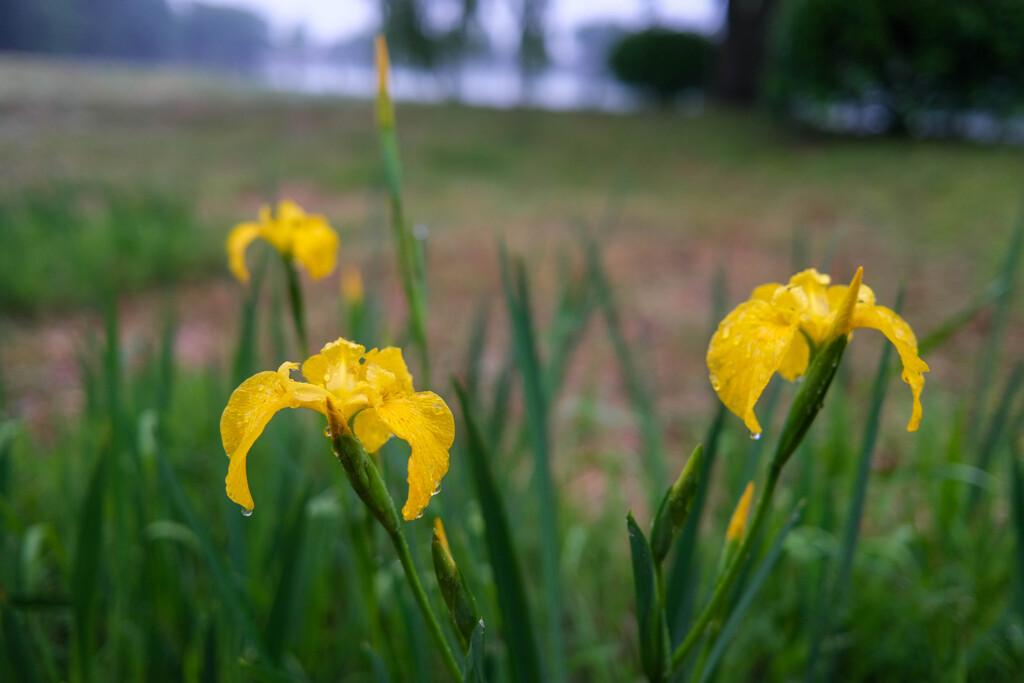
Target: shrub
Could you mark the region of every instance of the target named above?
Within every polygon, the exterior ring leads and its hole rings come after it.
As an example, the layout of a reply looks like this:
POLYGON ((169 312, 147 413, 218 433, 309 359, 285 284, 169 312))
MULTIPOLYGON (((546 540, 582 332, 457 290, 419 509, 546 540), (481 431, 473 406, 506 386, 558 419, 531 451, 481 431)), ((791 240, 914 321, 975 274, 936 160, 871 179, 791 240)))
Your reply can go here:
POLYGON ((616 78, 625 84, 637 88, 664 103, 669 102, 683 90, 703 87, 711 60, 712 46, 706 37, 692 33, 674 31, 662 28, 650 28, 639 32, 626 35, 612 49, 609 55, 609 67, 616 78))

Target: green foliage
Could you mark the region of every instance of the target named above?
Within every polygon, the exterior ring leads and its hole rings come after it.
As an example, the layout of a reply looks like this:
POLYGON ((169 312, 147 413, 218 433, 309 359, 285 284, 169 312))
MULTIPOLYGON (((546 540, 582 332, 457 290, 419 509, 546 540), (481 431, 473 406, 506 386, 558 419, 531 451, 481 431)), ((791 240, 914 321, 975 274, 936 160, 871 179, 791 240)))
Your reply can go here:
POLYGON ((1005 111, 1024 102, 1024 44, 1019 37, 1024 31, 1024 3, 1020 0, 982 0, 978 2, 945 2, 930 0, 793 0, 784 6, 777 25, 772 83, 773 98, 787 108, 802 98, 814 101, 855 101, 867 98, 885 105, 898 128, 913 124, 913 117, 923 113, 978 109, 1005 111))
POLYGON ((695 33, 679 32, 661 28, 651 28, 624 36, 612 49, 608 58, 609 67, 617 79, 640 90, 664 103, 668 103, 685 89, 700 89, 705 85, 712 58, 712 45, 706 37, 695 33))
POLYGON ((158 284, 164 284, 204 270, 220 259, 221 243, 200 227, 190 196, 153 188, 139 188, 131 191, 100 184, 55 184, 17 193, 0 194, 0 223, 3 227, 3 247, 0 251, 0 305, 6 312, 29 312, 47 308, 87 303, 99 304, 110 291, 127 292, 158 284))

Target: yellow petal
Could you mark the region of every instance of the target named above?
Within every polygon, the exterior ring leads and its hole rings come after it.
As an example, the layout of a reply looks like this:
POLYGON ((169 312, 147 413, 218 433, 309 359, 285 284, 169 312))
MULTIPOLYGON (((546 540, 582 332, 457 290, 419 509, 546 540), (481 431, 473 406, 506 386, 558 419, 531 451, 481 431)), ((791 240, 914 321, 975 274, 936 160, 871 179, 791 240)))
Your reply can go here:
POLYGON ((778 309, 761 300, 744 302, 735 309, 721 322, 710 343, 707 358, 711 382, 723 403, 743 420, 752 434, 760 434, 761 428, 754 414, 753 407, 774 373, 782 366, 788 355, 798 332, 798 319, 792 312, 778 309))
POLYGON ((753 482, 748 482, 738 504, 733 513, 728 526, 726 536, 727 541, 741 541, 744 535, 749 514, 750 505, 754 491, 754 486, 753 482))
POLYGON ((294 259, 303 265, 313 279, 319 279, 331 273, 335 269, 336 255, 339 245, 339 239, 337 234, 322 216, 310 216, 303 221, 300 228, 295 230, 292 236, 291 253, 294 259))
POLYGON ((365 379, 383 395, 409 395, 414 392, 412 376, 409 372, 400 348, 394 347, 388 347, 381 350, 373 349, 365 355, 365 379))
POLYGON ((925 381, 922 373, 929 371, 928 365, 919 357, 916 338, 908 324, 892 310, 882 306, 857 305, 853 316, 852 327, 857 328, 872 328, 881 331, 895 346, 903 364, 902 378, 912 388, 913 400, 912 414, 907 427, 908 431, 916 431, 921 420, 922 412, 920 397, 925 381))
POLYGON ((779 367, 778 372, 788 381, 794 381, 803 375, 806 371, 809 362, 810 350, 807 342, 802 334, 796 334, 794 338, 791 346, 782 363, 779 367))
POLYGON ((770 303, 776 291, 784 286, 777 283, 768 283, 755 288, 749 300, 762 300, 770 303))
POLYGON ((372 453, 378 451, 392 435, 391 431, 371 407, 358 413, 355 418, 354 425, 354 432, 366 451, 372 453))
POLYGON ((448 451, 454 440, 454 419, 450 410, 441 397, 431 392, 421 392, 413 395, 384 402, 376 411, 379 417, 395 435, 409 443, 411 452, 408 468, 409 496, 402 512, 406 520, 417 519, 439 487, 441 479, 448 470, 448 451))
POLYGON ((351 390, 359 379, 360 371, 359 359, 364 355, 365 347, 341 338, 322 347, 321 354, 314 354, 302 364, 302 375, 312 384, 321 386, 334 393, 351 390))
POLYGON ((223 445, 230 461, 226 482, 227 496, 247 510, 252 510, 254 505, 248 485, 246 471, 246 460, 248 452, 274 414, 284 408, 298 405, 289 390, 288 381, 279 372, 260 372, 244 381, 232 394, 222 415, 220 426, 223 445))
POLYGON ((229 268, 234 276, 242 283, 249 283, 249 274, 245 262, 245 252, 251 242, 260 236, 261 226, 256 223, 247 222, 236 225, 229 234, 226 244, 229 262, 229 268))

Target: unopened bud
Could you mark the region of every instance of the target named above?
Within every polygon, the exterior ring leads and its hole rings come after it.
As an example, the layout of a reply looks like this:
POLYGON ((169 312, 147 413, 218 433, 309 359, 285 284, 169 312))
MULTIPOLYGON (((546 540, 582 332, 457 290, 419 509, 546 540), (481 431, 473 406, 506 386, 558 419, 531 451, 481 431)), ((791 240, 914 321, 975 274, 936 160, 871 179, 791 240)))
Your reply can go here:
POLYGON ((657 564, 661 564, 668 553, 672 543, 684 525, 691 509, 697 492, 703 456, 702 445, 697 445, 676 482, 668 489, 655 517, 651 534, 652 557, 657 564))
POLYGON ((356 493, 389 534, 397 534, 400 527, 399 517, 392 499, 375 464, 362 445, 352 433, 344 419, 330 398, 327 398, 327 414, 330 434, 336 456, 341 463, 352 486, 356 493))
POLYGON ((480 619, 474 598, 465 579, 454 560, 441 520, 435 518, 432 548, 433 562, 437 579, 444 601, 447 606, 464 652, 468 649, 475 628, 480 619))
POLYGON ((751 501, 754 490, 754 486, 753 482, 749 482, 746 487, 742 496, 734 511, 726 533, 726 539, 728 543, 739 543, 743 538, 745 533, 751 501))

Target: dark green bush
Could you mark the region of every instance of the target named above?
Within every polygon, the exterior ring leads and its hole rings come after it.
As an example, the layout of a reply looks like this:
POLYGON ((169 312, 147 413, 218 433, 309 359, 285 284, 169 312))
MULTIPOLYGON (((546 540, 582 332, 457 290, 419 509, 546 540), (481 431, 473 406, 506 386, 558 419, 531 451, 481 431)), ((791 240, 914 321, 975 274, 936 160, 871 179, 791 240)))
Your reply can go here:
POLYGON ((925 112, 946 112, 978 109, 995 113, 1006 112, 1024 100, 1024 0, 979 0, 972 2, 950 2, 943 0, 792 0, 783 6, 775 30, 771 93, 776 103, 790 109, 797 101, 835 102, 872 100, 887 107, 892 125, 902 129, 915 115, 925 112))
POLYGON ((666 104, 683 90, 703 88, 711 61, 712 46, 707 38, 698 34, 674 31, 662 28, 651 28, 627 35, 613 47, 609 55, 609 66, 615 77, 623 83, 641 90, 666 104))

